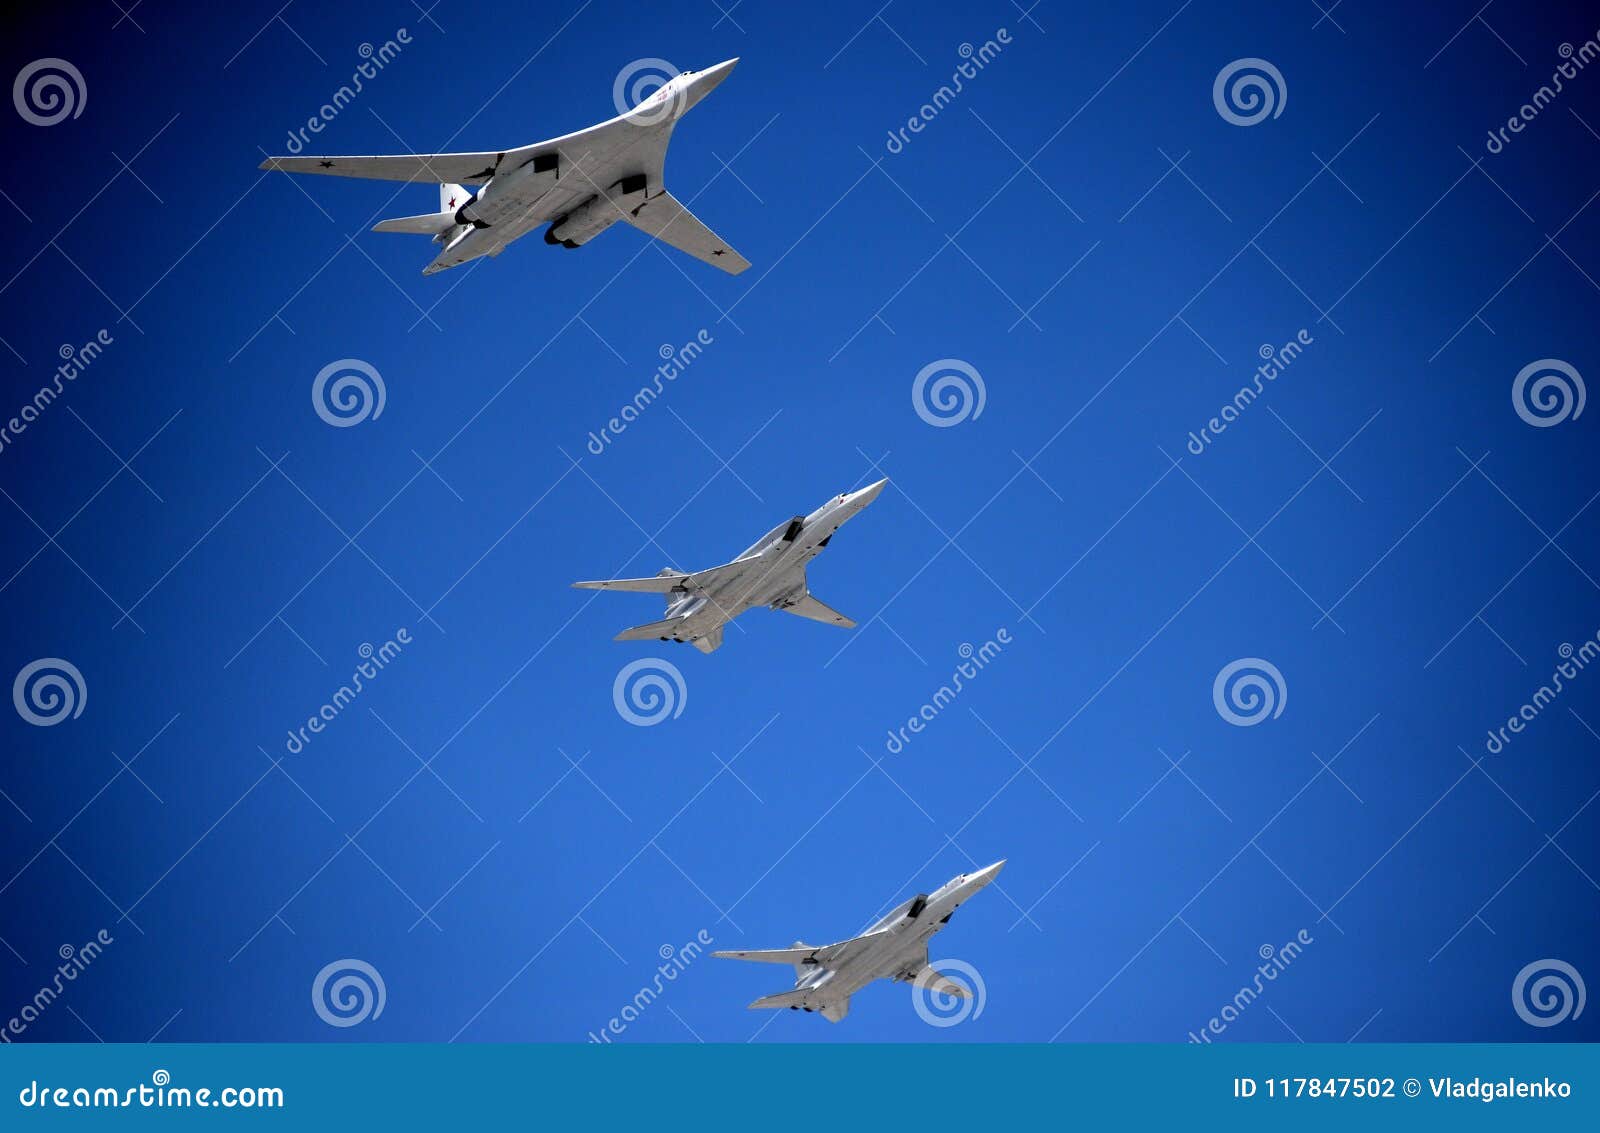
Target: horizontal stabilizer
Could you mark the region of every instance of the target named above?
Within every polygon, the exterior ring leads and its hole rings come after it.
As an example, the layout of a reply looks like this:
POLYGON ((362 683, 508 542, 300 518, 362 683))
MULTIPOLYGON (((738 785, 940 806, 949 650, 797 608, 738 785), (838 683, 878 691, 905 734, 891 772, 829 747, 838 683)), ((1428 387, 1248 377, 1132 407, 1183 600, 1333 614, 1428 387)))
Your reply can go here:
POLYGON ((971 996, 971 990, 964 985, 945 977, 934 968, 930 966, 923 969, 915 978, 916 985, 929 991, 959 998, 967 998, 971 996))
POLYGON ((682 624, 682 618, 672 618, 627 628, 617 635, 614 640, 619 641, 642 640, 653 640, 673 637, 682 624))
POLYGON ((402 233, 435 236, 457 225, 453 211, 436 213, 388 219, 381 221, 373 227, 372 231, 379 232, 402 233))
POLYGON ((719 626, 703 635, 692 640, 691 644, 698 650, 704 654, 710 654, 723 645, 723 627, 719 626))
POLYGON ((778 1009, 792 1007, 800 1007, 804 1005, 806 993, 802 988, 791 991, 765 996, 754 1001, 748 1005, 748 1009, 778 1009))
POLYGON ((816 599, 812 595, 807 594, 787 605, 781 605, 776 608, 795 615, 826 624, 835 625, 845 628, 854 628, 858 623, 816 599))

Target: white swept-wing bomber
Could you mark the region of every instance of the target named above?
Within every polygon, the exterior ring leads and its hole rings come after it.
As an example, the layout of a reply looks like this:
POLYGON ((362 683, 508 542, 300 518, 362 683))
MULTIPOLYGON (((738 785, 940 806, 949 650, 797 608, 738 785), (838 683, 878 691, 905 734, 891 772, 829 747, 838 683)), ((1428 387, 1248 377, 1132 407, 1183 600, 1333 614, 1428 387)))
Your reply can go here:
POLYGON ((928 959, 928 940, 946 925, 955 909, 993 880, 1005 863, 1003 859, 974 872, 961 874, 932 893, 918 894, 881 918, 861 935, 832 945, 814 946, 798 941, 788 949, 715 951, 714 957, 792 965, 797 976, 792 990, 762 997, 748 1004, 751 1009, 788 1009, 819 1013, 835 1024, 848 1014, 851 996, 876 979, 915 983, 935 993, 966 997, 968 988, 941 975, 928 959))
POLYGON ((545 242, 574 249, 620 221, 734 276, 751 265, 687 210, 663 185, 664 159, 675 123, 726 78, 739 60, 734 58, 700 72, 686 71, 673 77, 632 110, 606 122, 555 139, 506 150, 466 153, 357 156, 270 156, 260 167, 300 173, 409 182, 430 180, 441 185, 438 212, 384 220, 373 231, 429 235, 442 249, 422 273, 432 274, 484 256, 497 257, 509 243, 546 224, 545 242))
POLYGON ((774 528, 730 563, 693 573, 667 568, 654 577, 575 582, 576 588, 656 593, 665 595, 667 606, 665 619, 625 629, 614 640, 656 640, 685 642, 708 654, 721 647, 725 625, 747 609, 764 606, 828 624, 852 629, 857 623, 813 597, 807 589, 806 565, 826 547, 836 531, 876 499, 888 481, 884 479, 855 491, 841 493, 808 515, 794 517, 774 528))

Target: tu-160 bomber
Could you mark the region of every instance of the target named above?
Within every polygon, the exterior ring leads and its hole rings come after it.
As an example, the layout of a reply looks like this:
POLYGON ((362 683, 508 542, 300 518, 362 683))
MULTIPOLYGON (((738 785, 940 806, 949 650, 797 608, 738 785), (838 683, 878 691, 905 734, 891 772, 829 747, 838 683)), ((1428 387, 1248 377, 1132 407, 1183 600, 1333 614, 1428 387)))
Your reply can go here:
POLYGON ((1005 863, 1004 859, 974 872, 961 874, 932 893, 918 894, 880 919, 862 935, 832 945, 812 946, 799 941, 788 949, 716 951, 714 957, 793 965, 797 977, 792 990, 762 997, 749 1004, 750 1009, 788 1009, 819 1013, 835 1024, 848 1014, 851 996, 877 978, 914 983, 935 993, 965 997, 969 989, 941 975, 928 961, 928 940, 945 926, 954 910, 993 880, 1005 863))
POLYGON ((625 629, 614 640, 667 640, 689 643, 707 655, 722 646, 724 627, 739 614, 761 605, 827 624, 853 629, 856 622, 809 595, 805 567, 827 546, 836 531, 875 500, 889 481, 884 479, 855 491, 841 493, 807 516, 796 516, 774 528, 730 563, 693 573, 667 568, 654 577, 575 582, 576 588, 664 594, 667 604, 665 619, 625 629))
POLYGON ((749 268, 749 262, 688 211, 663 185, 665 155, 676 122, 722 82, 739 62, 736 57, 699 72, 685 71, 670 79, 634 108, 606 122, 550 140, 501 151, 364 156, 269 156, 259 168, 289 172, 407 182, 428 181, 440 183, 439 212, 380 221, 373 231, 430 235, 442 249, 422 274, 433 274, 485 256, 497 257, 507 245, 544 224, 546 243, 576 249, 619 221, 734 276, 749 268))

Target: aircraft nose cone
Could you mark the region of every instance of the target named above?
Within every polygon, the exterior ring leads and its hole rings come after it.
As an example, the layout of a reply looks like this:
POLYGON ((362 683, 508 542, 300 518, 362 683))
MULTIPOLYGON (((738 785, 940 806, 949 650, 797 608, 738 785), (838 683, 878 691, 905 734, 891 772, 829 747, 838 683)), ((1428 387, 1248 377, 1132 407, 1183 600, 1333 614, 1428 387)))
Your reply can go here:
POLYGON ((888 477, 869 485, 851 494, 852 503, 860 507, 864 507, 875 500, 888 482, 888 477))
POLYGON ((982 885, 986 885, 996 877, 1006 863, 1006 859, 1002 859, 970 875, 969 880, 975 881, 982 885))
POLYGON ((725 80, 739 62, 739 58, 735 57, 706 69, 697 76, 697 84, 707 93, 725 80))

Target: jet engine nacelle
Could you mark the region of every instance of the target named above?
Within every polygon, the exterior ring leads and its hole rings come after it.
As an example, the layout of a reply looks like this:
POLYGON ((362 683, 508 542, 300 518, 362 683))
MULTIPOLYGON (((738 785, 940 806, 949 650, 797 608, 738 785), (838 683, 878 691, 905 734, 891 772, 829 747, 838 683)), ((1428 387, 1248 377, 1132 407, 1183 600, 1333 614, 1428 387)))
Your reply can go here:
POLYGON ((619 220, 620 214, 615 204, 601 196, 593 196, 555 222, 546 230, 545 241, 550 244, 559 244, 568 248, 575 248, 587 242, 619 220))
POLYGON ((635 210, 644 200, 648 192, 648 179, 644 173, 635 173, 618 179, 609 186, 605 194, 591 197, 554 222, 545 232, 545 242, 572 248, 587 242, 619 220, 623 209, 635 210))

